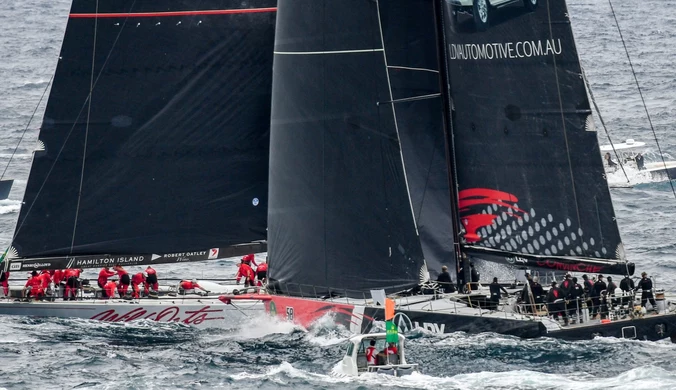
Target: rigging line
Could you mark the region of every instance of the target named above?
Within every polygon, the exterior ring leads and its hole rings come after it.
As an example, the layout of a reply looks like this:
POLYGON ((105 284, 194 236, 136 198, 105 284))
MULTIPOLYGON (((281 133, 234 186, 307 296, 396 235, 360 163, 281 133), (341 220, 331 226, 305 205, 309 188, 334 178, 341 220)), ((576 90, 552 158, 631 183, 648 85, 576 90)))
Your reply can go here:
MULTIPOLYGON (((552 59, 554 66, 554 76, 555 74, 557 92, 558 96, 559 108, 561 112, 561 118, 565 143, 571 183, 577 217, 578 229, 581 221, 575 184, 572 166, 569 143, 567 135, 566 122, 563 106, 563 101, 559 82, 558 67, 555 53, 552 53, 552 59)), ((554 39, 552 26, 550 2, 547 0, 547 11, 550 39, 554 39)), ((569 23, 569 15, 568 18, 569 23)), ((571 34, 572 36, 572 29, 571 34)))
POLYGON ((27 124, 24 129, 18 142, 10 157, 8 162, 0 176, 0 180, 3 179, 6 172, 22 141, 43 99, 52 82, 54 77, 54 72, 52 75, 39 100, 27 124))
MULTIPOLYGON (((82 195, 82 190, 85 171, 87 146, 91 112, 91 108, 94 84, 94 77, 96 58, 96 50, 98 26, 98 22, 99 18, 98 17, 94 19, 94 30, 91 67, 90 83, 90 87, 88 101, 87 116, 85 128, 82 162, 80 181, 76 206, 73 230, 71 240, 71 244, 70 253, 72 254, 79 215, 79 211, 82 195)), ((99 4, 99 0, 96 0, 95 14, 98 15, 99 4)))
MULTIPOLYGON (((587 88, 589 94, 600 121, 603 127, 609 142, 618 162, 621 160, 619 156, 605 124, 605 122, 602 117, 600 110, 596 102, 590 85, 585 72, 581 67, 583 79, 587 88)), ((628 184, 630 181, 627 174, 623 164, 619 163, 620 166, 628 184)))
POLYGON ((628 60, 633 77, 636 85, 652 132, 664 167, 674 196, 676 199, 676 190, 674 187, 671 176, 667 167, 666 162, 659 143, 644 97, 631 60, 629 52, 622 34, 622 32, 615 12, 611 0, 608 0, 615 23, 628 60))
MULTIPOLYGON (((43 181, 33 200, 25 214, 26 216, 29 214, 46 184, 47 180, 56 166, 56 162, 62 154, 67 142, 75 128, 79 119, 87 104, 90 97, 89 95, 83 103, 63 143, 43 181)), ((96 86, 101 75, 107 64, 126 25, 129 18, 125 18, 107 56, 94 83, 94 87, 96 86)), ((23 218, 25 219, 18 224, 11 241, 15 239, 23 226, 27 218, 23 218)), ((134 6, 135 6, 136 0, 134 0, 130 7, 130 13, 134 6)))
MULTIPOLYGON (((392 110, 395 128, 399 145, 399 151, 402 164, 402 168, 411 212, 415 230, 417 236, 419 236, 419 232, 411 197, 403 153, 403 148, 399 131, 395 105, 392 105, 392 110)), ((377 13, 380 37, 382 46, 383 58, 385 66, 385 71, 387 79, 390 100, 394 100, 392 90, 385 47, 380 11, 379 0, 376 0, 376 9, 377 13)))

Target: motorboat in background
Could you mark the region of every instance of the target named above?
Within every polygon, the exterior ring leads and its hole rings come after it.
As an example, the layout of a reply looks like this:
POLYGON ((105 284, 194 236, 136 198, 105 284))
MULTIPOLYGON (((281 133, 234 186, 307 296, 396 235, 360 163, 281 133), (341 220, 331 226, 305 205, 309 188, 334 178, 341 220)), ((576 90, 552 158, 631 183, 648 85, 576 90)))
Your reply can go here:
POLYGON ((645 162, 646 143, 629 138, 625 142, 613 144, 601 145, 600 150, 603 156, 604 163, 604 167, 607 173, 614 173, 621 169, 619 165, 641 172, 648 172, 654 180, 665 180, 676 177, 676 161, 671 161, 645 162), (617 158, 617 161, 613 160, 613 156, 617 158))

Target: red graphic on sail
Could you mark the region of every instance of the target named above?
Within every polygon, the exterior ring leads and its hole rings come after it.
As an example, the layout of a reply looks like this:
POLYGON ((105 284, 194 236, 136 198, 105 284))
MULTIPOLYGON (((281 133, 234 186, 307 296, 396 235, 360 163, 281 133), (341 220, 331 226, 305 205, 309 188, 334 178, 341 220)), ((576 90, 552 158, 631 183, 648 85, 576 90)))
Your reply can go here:
POLYGON ((509 216, 519 219, 527 212, 515 206, 519 199, 512 194, 496 190, 481 188, 473 188, 471 189, 463 190, 459 192, 459 209, 461 221, 464 227, 466 232, 464 237, 468 243, 474 243, 479 241, 483 238, 476 232, 481 228, 492 225, 497 218, 504 212, 509 216), (498 206, 497 210, 491 207, 487 208, 484 206, 494 206, 498 206))

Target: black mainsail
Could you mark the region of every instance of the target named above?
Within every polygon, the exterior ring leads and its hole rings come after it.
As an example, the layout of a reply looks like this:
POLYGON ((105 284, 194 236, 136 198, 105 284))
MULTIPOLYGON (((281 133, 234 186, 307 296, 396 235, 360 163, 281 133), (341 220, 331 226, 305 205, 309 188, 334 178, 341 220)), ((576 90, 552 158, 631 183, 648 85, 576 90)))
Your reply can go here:
POLYGON ((95 267, 116 262, 129 265, 203 260, 265 250, 267 206, 267 184, 271 74, 276 0, 249 2, 219 0, 207 2, 190 0, 110 1, 74 0, 39 138, 40 149, 36 151, 10 254, 18 258, 9 267, 13 270, 38 268, 95 267))
POLYGON ((452 132, 458 190, 459 217, 465 230, 464 251, 483 259, 527 266, 571 271, 624 274, 633 272, 633 264, 626 261, 599 152, 598 142, 565 1, 561 0, 530 0, 492 11, 491 25, 477 25, 476 18, 465 18, 453 1, 440 0, 443 49, 442 58, 449 82, 445 91, 452 110, 450 128, 452 132))
MULTIPOLYGON (((402 129, 395 99, 438 94, 438 83, 418 86, 413 96, 394 92, 395 85, 405 87, 408 76, 393 78, 390 65, 415 76, 436 78, 435 68, 418 71, 401 68, 430 67, 424 62, 406 61, 407 51, 399 49, 400 62, 391 61, 387 40, 391 37, 379 2, 356 0, 339 1, 331 0, 304 1, 281 0, 277 19, 272 95, 269 212, 269 238, 270 275, 282 292, 292 295, 323 294, 333 292, 359 296, 371 289, 399 290, 417 285, 425 261, 416 227, 402 155, 402 129)), ((421 123, 442 121, 439 110, 421 123)), ((400 14, 390 14, 395 21, 401 18, 400 14)))

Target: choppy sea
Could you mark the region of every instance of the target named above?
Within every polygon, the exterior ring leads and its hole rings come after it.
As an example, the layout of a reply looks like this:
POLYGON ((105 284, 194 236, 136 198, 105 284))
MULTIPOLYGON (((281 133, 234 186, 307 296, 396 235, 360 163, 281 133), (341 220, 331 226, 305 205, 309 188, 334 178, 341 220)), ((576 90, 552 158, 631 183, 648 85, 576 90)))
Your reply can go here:
MULTIPOLYGON (((551 339, 525 340, 492 334, 470 336, 460 333, 441 336, 420 331, 409 336, 408 359, 422 364, 424 373, 404 378, 369 376, 353 379, 332 375, 332 370, 341 359, 348 331, 333 326, 328 318, 309 329, 273 321, 262 315, 231 328, 198 329, 180 325, 151 323, 109 324, 79 320, 0 317, 0 389, 207 389, 216 388, 259 389, 373 389, 387 387, 406 389, 579 389, 583 388, 676 389, 676 346, 667 341, 647 342, 598 339, 582 342, 565 342, 551 339)), ((5 167, 27 125, 28 129, 5 175, 16 180, 9 200, 0 201, 0 248, 9 245, 16 221, 45 102, 38 104, 55 68, 70 6, 70 0, 1 0, 0 11, 0 171, 5 167), (37 115, 28 126, 29 119, 37 106, 37 115)), ((648 160, 658 161, 657 148, 644 111, 607 1, 603 0, 568 0, 580 58, 614 142, 632 138, 649 143, 648 160)), ((668 160, 676 157, 676 136, 673 123, 676 108, 676 0, 613 1, 660 144, 668 160)), ((676 293, 676 203, 669 184, 631 173, 632 188, 611 189, 618 221, 629 259, 656 278, 659 286, 676 293)), ((235 272, 234 263, 226 260, 187 270, 171 264, 161 271, 165 276, 188 277, 217 272, 229 278, 235 272)), ((610 175, 611 184, 627 182, 621 175, 610 175)), ((598 125, 600 143, 607 143, 606 135, 598 125)))

